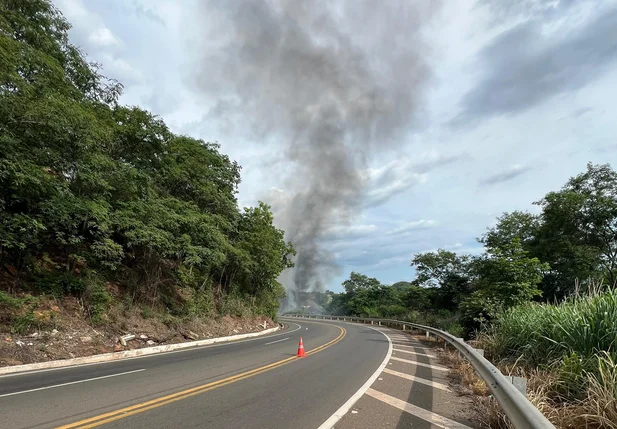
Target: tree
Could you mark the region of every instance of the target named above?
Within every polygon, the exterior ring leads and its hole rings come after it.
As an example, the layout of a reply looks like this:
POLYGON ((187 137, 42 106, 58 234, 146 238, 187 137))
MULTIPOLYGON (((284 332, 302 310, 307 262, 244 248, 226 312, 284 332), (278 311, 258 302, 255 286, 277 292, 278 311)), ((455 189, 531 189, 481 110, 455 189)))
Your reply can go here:
POLYGON ((436 252, 431 252, 415 254, 410 264, 416 269, 416 277, 413 283, 418 286, 438 289, 434 295, 434 304, 441 308, 452 310, 456 309, 461 301, 463 299, 470 294, 473 288, 472 278, 473 274, 473 258, 467 255, 460 256, 453 252, 440 249, 436 252))
POLYGON ((524 249, 530 251, 536 243, 539 229, 541 225, 541 220, 540 216, 521 211, 516 211, 509 213, 505 213, 497 219, 496 225, 488 230, 478 241, 484 245, 487 249, 504 249, 511 245, 513 239, 518 239, 524 249))
POLYGON ((523 249, 519 239, 515 237, 510 244, 501 248, 489 249, 486 255, 477 260, 475 266, 477 276, 474 283, 476 289, 471 296, 461 302, 464 321, 468 327, 477 327, 479 323, 483 323, 492 320, 502 311, 508 308, 528 302, 542 293, 538 287, 543 278, 545 272, 551 269, 549 265, 541 262, 536 258, 529 257, 528 252, 523 249))
POLYGON ((593 165, 589 162, 586 172, 571 178, 560 191, 548 193, 545 198, 535 204, 542 206, 542 224, 539 230, 539 257, 551 265, 557 285, 555 295, 562 296, 573 288, 576 280, 583 282, 590 278, 602 278, 614 287, 617 279, 617 174, 609 165, 593 165))
POLYGON ((381 283, 375 278, 369 278, 368 276, 355 272, 351 272, 349 279, 345 280, 342 284, 347 294, 352 295, 360 291, 381 286, 381 283))

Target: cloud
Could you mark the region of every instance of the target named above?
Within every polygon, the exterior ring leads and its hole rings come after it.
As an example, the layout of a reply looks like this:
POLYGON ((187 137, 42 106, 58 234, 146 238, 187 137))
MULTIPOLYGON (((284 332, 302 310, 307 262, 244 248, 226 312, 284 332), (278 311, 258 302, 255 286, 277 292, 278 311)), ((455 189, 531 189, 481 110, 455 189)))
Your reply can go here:
POLYGON ((400 166, 396 165, 391 169, 383 169, 377 172, 375 176, 371 179, 371 183, 364 199, 364 206, 374 207, 383 204, 393 197, 401 193, 418 184, 424 183, 427 179, 426 174, 417 173, 398 168, 400 166))
POLYGON ((121 45, 122 43, 111 31, 109 28, 102 26, 94 29, 88 36, 88 40, 91 44, 103 47, 114 46, 121 45))
POLYGON ((502 183, 513 179, 523 174, 532 169, 532 167, 530 166, 513 165, 513 166, 500 172, 480 180, 480 185, 493 185, 498 183, 502 183))
POLYGON ((428 177, 427 173, 437 168, 454 163, 467 157, 466 153, 444 154, 435 151, 431 151, 415 155, 414 159, 419 159, 420 161, 413 162, 408 156, 403 156, 391 161, 380 167, 376 168, 368 168, 361 173, 367 186, 367 190, 364 198, 364 207, 372 207, 382 205, 392 198, 406 191, 416 185, 425 183, 428 177))
POLYGON ((415 230, 426 229, 434 227, 439 224, 434 220, 419 220, 417 221, 408 222, 394 229, 387 232, 388 235, 403 235, 415 230))
POLYGON ((516 19, 535 17, 549 18, 556 15, 560 15, 577 5, 589 2, 584 0, 510 0, 506 1, 500 0, 478 0, 478 6, 487 6, 491 13, 491 23, 496 24, 501 24, 516 19))
POLYGON ((94 54, 99 48, 105 48, 118 47, 122 45, 122 41, 117 37, 113 33, 105 24, 101 16, 88 10, 81 0, 56 0, 55 2, 63 14, 72 25, 71 41, 79 46, 83 46, 89 54, 94 54))
POLYGON ((130 84, 142 82, 144 78, 141 72, 123 59, 115 55, 108 54, 104 54, 101 56, 103 63, 103 68, 106 76, 119 80, 124 84, 130 84))
POLYGON ((455 127, 470 124, 475 124, 479 119, 499 115, 517 113, 535 106, 556 95, 577 90, 584 87, 610 69, 617 59, 617 40, 614 35, 617 24, 617 7, 607 10, 601 10, 593 18, 585 20, 585 25, 578 29, 572 27, 558 35, 546 32, 542 21, 538 19, 527 20, 503 32, 479 52, 479 60, 484 66, 483 76, 475 86, 464 95, 460 106, 462 112, 451 122, 455 127))
POLYGON ((412 168, 415 172, 422 173, 426 173, 432 170, 446 165, 451 164, 468 157, 469 156, 465 153, 449 154, 445 155, 437 152, 430 152, 426 157, 426 159, 420 162, 413 165, 412 168))

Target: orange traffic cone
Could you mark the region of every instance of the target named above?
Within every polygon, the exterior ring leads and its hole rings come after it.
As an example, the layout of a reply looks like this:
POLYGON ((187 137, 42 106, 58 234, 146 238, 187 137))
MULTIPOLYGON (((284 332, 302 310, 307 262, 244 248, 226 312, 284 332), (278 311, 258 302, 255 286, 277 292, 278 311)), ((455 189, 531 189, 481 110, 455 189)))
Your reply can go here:
POLYGON ((298 349, 297 353, 297 357, 305 357, 305 352, 302 337, 300 337, 298 349))

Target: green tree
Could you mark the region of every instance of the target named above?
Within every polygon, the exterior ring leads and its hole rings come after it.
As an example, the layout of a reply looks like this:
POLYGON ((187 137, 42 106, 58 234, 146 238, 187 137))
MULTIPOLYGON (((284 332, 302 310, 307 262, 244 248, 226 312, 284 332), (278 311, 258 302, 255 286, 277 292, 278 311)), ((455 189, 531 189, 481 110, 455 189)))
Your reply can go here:
POLYGON ((342 284, 347 294, 352 295, 362 290, 374 288, 381 286, 381 283, 375 278, 371 278, 365 275, 355 272, 351 272, 349 279, 345 280, 342 284))
POLYGON ((584 282, 590 278, 603 278, 613 287, 616 281, 617 257, 617 173, 608 165, 593 165, 589 163, 585 172, 571 178, 560 191, 548 193, 538 204, 542 209, 542 223, 539 233, 539 247, 538 256, 552 266, 556 296, 562 296, 572 290, 576 281, 584 282))
POLYGON ((473 289, 472 279, 473 275, 473 259, 468 255, 458 255, 453 252, 440 249, 436 252, 431 252, 415 254, 411 262, 416 271, 416 277, 412 283, 418 286, 435 290, 433 304, 440 308, 451 310, 456 309, 461 301, 471 293, 473 289))
POLYGON ((539 229, 541 225, 541 217, 527 212, 519 211, 515 211, 510 213, 505 213, 501 216, 497 218, 495 227, 488 228, 486 233, 477 240, 481 243, 488 249, 508 248, 514 239, 518 239, 525 250, 530 251, 536 245, 539 229))
POLYGON ((477 260, 475 267, 477 276, 475 282, 475 291, 460 304, 467 327, 476 327, 480 324, 492 320, 502 311, 508 308, 528 302, 542 293, 538 287, 543 278, 545 272, 551 269, 549 265, 541 262, 536 258, 529 257, 528 252, 523 249, 519 239, 514 237, 510 245, 488 250, 487 254, 477 260))

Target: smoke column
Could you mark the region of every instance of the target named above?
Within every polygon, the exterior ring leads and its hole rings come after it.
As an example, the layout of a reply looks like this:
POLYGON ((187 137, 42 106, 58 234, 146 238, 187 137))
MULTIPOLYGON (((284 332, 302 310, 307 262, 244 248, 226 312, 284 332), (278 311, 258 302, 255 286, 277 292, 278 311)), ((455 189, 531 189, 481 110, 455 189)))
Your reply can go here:
POLYGON ((294 301, 297 292, 315 290, 335 272, 336 265, 320 243, 324 233, 334 224, 345 224, 358 212, 366 181, 360 172, 377 153, 394 149, 405 142, 430 73, 425 57, 427 53, 421 29, 434 13, 435 1, 390 0, 386 2, 353 0, 343 1, 270 1, 266 0, 232 1, 205 2, 202 9, 208 47, 200 69, 199 90, 220 101, 214 111, 217 116, 234 117, 238 127, 250 127, 255 134, 263 138, 275 138, 283 144, 283 155, 292 169, 283 186, 294 193, 280 208, 273 203, 278 223, 297 250, 294 270, 281 279, 288 292, 289 301, 294 301))

